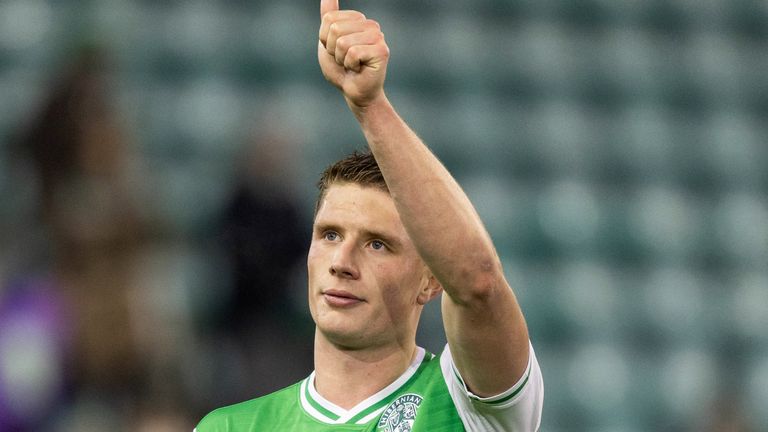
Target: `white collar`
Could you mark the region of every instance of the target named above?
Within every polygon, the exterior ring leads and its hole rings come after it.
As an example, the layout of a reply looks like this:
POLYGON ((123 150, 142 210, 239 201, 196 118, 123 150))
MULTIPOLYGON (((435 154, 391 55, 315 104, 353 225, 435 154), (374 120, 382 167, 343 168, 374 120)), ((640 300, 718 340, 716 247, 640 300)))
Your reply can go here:
POLYGON ((303 409, 312 417, 322 422, 330 424, 365 424, 377 416, 385 409, 388 398, 397 391, 412 378, 422 364, 426 353, 423 348, 417 347, 416 354, 411 363, 404 373, 393 382, 378 392, 359 403, 353 408, 346 410, 329 401, 319 394, 315 387, 315 371, 300 383, 300 403, 303 409))

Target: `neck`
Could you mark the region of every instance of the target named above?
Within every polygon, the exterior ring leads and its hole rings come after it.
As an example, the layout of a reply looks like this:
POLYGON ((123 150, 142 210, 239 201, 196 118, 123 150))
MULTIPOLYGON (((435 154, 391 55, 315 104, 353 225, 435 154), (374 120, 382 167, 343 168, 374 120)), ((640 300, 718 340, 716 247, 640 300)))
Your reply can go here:
POLYGON ((411 363, 416 351, 415 340, 404 345, 386 346, 357 350, 345 349, 334 344, 316 330, 314 355, 315 361, 315 387, 319 394, 329 401, 344 409, 350 409, 390 384, 403 374, 411 363))

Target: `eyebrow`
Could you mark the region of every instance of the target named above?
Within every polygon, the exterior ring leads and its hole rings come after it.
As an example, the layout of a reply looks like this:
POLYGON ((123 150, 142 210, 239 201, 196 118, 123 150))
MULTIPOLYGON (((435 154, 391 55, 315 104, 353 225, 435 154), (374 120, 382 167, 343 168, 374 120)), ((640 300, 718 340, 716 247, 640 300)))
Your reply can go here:
MULTIPOLYGON (((362 236, 366 239, 377 239, 383 241, 393 249, 398 250, 402 247, 402 242, 394 237, 379 231, 363 229, 361 231, 362 236)), ((326 231, 334 231, 343 234, 345 230, 338 224, 327 222, 319 222, 314 225, 313 231, 316 233, 322 233, 326 231)))

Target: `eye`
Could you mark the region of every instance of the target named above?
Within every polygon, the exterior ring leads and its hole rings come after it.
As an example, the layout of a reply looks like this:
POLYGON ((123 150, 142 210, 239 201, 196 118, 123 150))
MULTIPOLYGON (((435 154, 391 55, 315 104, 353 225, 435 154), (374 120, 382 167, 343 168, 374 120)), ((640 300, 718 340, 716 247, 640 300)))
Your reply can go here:
POLYGON ((325 231, 327 232, 323 233, 323 238, 328 241, 333 241, 331 242, 338 240, 339 236, 339 234, 333 231, 325 231))
POLYGON ((382 250, 386 248, 386 246, 382 241, 378 240, 373 240, 370 244, 371 248, 375 250, 382 250))

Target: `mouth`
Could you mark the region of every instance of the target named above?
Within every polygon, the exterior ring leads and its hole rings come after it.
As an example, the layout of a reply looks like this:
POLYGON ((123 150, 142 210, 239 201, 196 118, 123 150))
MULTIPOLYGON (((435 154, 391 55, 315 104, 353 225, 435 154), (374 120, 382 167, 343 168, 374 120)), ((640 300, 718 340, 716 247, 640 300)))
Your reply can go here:
POLYGON ((343 290, 330 289, 322 291, 322 294, 327 304, 333 307, 351 307, 365 302, 366 301, 348 292, 343 290))

